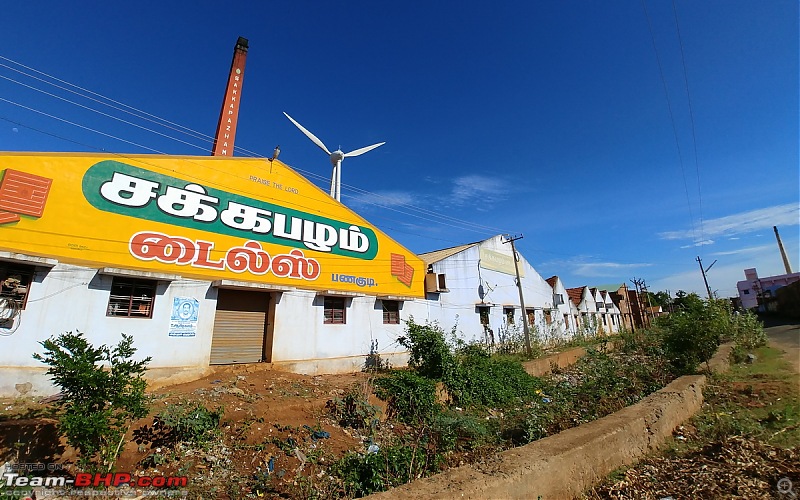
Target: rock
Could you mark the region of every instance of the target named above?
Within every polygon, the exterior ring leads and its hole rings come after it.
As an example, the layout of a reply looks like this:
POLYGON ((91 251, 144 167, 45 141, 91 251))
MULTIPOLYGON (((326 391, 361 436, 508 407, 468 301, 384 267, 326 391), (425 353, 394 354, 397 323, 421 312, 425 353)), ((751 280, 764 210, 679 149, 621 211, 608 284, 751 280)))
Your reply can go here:
POLYGON ((32 384, 30 382, 26 382, 22 384, 17 384, 15 385, 15 389, 23 396, 30 392, 32 388, 32 384))
POLYGON ((757 360, 757 357, 753 354, 751 353, 747 355, 746 363, 751 364, 757 360))

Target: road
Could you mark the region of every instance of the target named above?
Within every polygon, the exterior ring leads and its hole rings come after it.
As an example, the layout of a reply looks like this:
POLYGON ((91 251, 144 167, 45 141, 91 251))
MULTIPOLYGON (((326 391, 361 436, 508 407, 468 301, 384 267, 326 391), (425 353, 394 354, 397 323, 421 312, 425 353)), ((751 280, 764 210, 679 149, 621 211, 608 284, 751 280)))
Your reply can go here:
POLYGON ((765 330, 769 338, 770 345, 783 350, 786 352, 785 359, 791 363, 796 372, 800 373, 800 320, 779 320, 771 319, 766 321, 766 326, 765 330))

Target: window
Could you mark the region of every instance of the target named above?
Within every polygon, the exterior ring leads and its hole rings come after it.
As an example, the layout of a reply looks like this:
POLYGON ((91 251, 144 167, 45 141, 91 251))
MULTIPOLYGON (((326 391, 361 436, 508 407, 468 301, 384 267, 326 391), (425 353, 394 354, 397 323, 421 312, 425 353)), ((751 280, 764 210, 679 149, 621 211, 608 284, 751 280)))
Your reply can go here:
POLYGON ((504 307, 503 311, 506 319, 506 323, 510 325, 514 324, 514 308, 512 307, 504 307))
POLYGON ((564 304, 563 294, 554 294, 554 304, 556 305, 560 305, 564 304))
POLYGON ((26 304, 29 289, 32 282, 35 271, 35 267, 30 265, 7 262, 0 262, 0 297, 14 301, 19 309, 24 309, 26 304))
POLYGON ((545 321, 547 325, 550 325, 552 322, 552 318, 551 311, 549 310, 544 310, 545 321))
POLYGON ((750 290, 745 289, 744 291, 743 289, 743 294, 748 295, 749 295, 750 291, 750 290))
POLYGON ((529 325, 534 325, 535 323, 535 310, 533 309, 528 309, 526 310, 527 314, 527 320, 529 325))
POLYGON ((383 324, 400 324, 399 313, 399 301, 387 300, 382 300, 383 316, 383 324))
POLYGON ((336 297, 326 296, 324 299, 324 324, 346 324, 345 303, 345 298, 341 297, 336 297))
POLYGON ((481 325, 488 326, 489 324, 489 315, 490 311, 489 307, 478 307, 478 311, 481 325))
POLYGON ((129 278, 124 278, 114 277, 112 283, 111 291, 107 311, 107 316, 123 317, 152 318, 154 300, 157 283, 154 281, 129 278))

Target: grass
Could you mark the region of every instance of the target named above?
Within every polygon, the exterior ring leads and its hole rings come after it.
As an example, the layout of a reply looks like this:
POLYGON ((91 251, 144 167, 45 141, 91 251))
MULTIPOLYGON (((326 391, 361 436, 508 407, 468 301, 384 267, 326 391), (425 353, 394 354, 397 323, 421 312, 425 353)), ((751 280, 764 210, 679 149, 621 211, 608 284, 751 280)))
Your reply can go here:
POLYGON ((692 491, 696 497, 729 498, 732 494, 737 498, 768 498, 756 495, 775 487, 776 481, 796 469, 800 438, 800 377, 783 358, 780 349, 762 347, 753 352, 757 357, 753 363, 732 365, 728 372, 711 375, 704 389, 704 405, 701 411, 674 432, 674 438, 665 443, 661 453, 646 458, 630 468, 623 467, 611 473, 602 484, 585 493, 581 498, 663 498, 669 493, 692 491))
POLYGON ((688 422, 696 429, 696 435, 684 441, 673 441, 670 447, 670 453, 679 454, 702 447, 710 442, 723 440, 733 436, 752 437, 771 445, 786 448, 800 447, 800 375, 792 371, 791 365, 782 358, 780 350, 763 346, 755 351, 757 358, 754 363, 733 365, 728 372, 712 375, 704 390, 705 408, 688 422))

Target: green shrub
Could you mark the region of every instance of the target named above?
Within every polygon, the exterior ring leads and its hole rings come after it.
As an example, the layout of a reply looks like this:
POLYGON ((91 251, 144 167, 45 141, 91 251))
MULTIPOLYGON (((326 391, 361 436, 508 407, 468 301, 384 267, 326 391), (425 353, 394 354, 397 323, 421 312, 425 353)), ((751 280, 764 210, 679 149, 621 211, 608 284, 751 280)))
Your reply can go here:
POLYGON ((410 371, 401 370, 392 372, 387 376, 375 380, 375 393, 381 399, 387 402, 387 418, 396 418, 401 421, 410 424, 417 424, 431 421, 440 409, 436 399, 436 382, 410 371))
POLYGON ((763 324, 759 319, 757 315, 751 311, 746 312, 734 315, 732 319, 733 340, 736 346, 746 350, 753 350, 767 344, 767 336, 763 328, 763 324))
POLYGON ((371 392, 369 384, 355 384, 349 388, 342 398, 335 398, 327 401, 326 407, 330 413, 338 422, 340 426, 358 429, 370 428, 379 411, 379 408, 369 403, 369 396, 371 392))
POLYGON ((436 437, 440 451, 456 450, 460 451, 476 449, 495 440, 494 436, 486 420, 474 414, 451 410, 437 414, 432 424, 432 433, 436 437))
POLYGON ((168 430, 171 442, 186 442, 196 444, 205 444, 219 434, 219 424, 224 412, 220 406, 215 410, 210 410, 200 403, 182 403, 171 405, 157 415, 156 421, 168 430))
POLYGON ((418 324, 411 318, 406 323, 406 335, 398 337, 398 343, 409 350, 410 355, 409 366, 413 368, 421 375, 428 378, 438 380, 442 378, 447 372, 452 371, 454 363, 453 355, 445 337, 445 333, 437 323, 418 324))
POLYGON ((69 444, 78 450, 81 466, 90 470, 111 470, 119 454, 125 436, 133 421, 147 415, 146 382, 143 377, 150 356, 138 362, 131 359, 137 350, 133 347, 133 337, 123 334, 120 342, 113 348, 103 345, 96 348, 87 341, 83 333, 66 332, 41 342, 45 350, 44 354, 34 353, 33 358, 49 365, 47 373, 52 377, 53 383, 61 389, 62 397, 57 403, 59 407, 59 429, 69 444))
POLYGON ((664 329, 663 342, 664 350, 669 359, 676 374, 683 374, 695 372, 700 363, 707 363, 716 351, 723 337, 730 336, 733 330, 729 306, 725 300, 712 300, 710 301, 700 301, 699 303, 659 318, 658 325, 664 329))
POLYGON ((443 382, 453 403, 462 406, 477 406, 500 407, 528 400, 538 387, 538 380, 527 373, 519 361, 505 357, 489 357, 485 353, 475 349, 469 349, 461 352, 457 358, 455 369, 444 378, 443 382))
POLYGON ((407 483, 414 479, 436 471, 441 461, 440 457, 430 452, 425 443, 401 443, 379 448, 378 452, 364 454, 350 453, 331 466, 330 474, 340 480, 345 494, 351 497, 361 497, 407 483))

